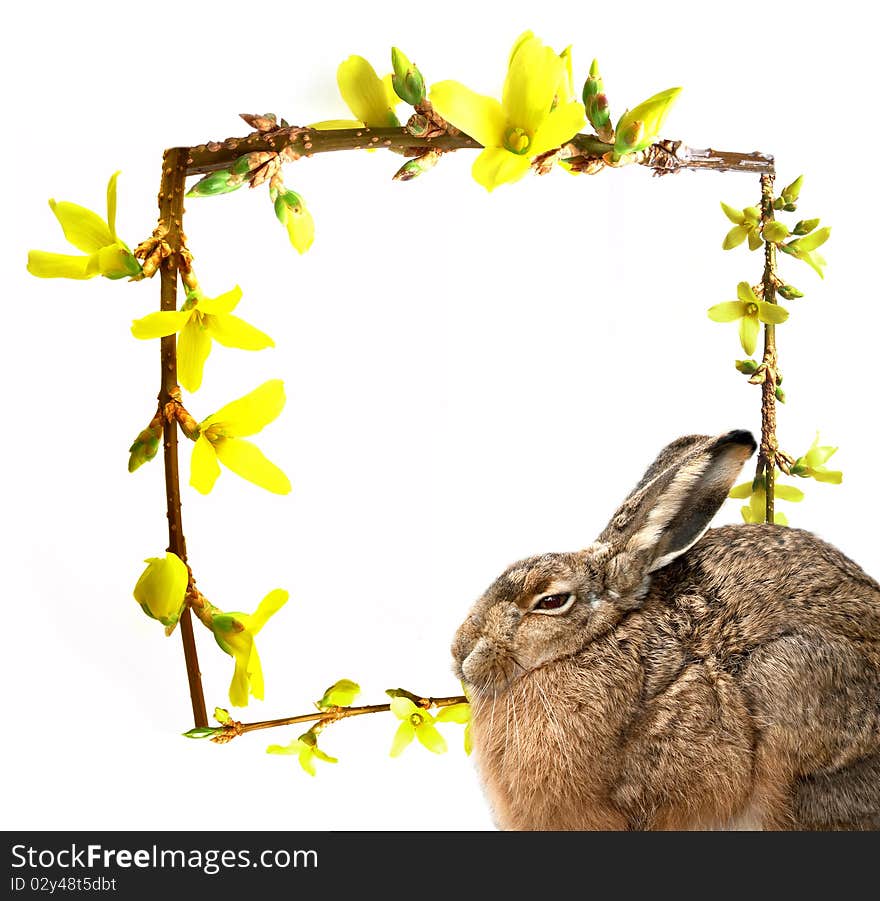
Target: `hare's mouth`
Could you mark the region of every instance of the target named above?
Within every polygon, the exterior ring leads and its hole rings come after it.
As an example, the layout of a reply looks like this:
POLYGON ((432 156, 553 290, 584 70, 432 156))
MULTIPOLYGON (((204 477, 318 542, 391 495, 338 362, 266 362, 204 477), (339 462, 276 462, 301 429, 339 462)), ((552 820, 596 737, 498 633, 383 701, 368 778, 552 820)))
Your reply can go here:
POLYGON ((532 669, 526 666, 511 649, 501 647, 482 637, 459 665, 460 674, 469 687, 478 693, 494 695, 509 689, 511 685, 532 669))

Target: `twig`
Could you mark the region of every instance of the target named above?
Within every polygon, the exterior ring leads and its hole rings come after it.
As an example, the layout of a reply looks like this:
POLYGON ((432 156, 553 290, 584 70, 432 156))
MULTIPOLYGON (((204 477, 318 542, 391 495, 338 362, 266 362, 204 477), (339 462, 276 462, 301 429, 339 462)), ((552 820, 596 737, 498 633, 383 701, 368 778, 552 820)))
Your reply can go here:
MULTIPOLYGON (((182 229, 183 201, 186 173, 186 150, 170 149, 164 155, 159 201, 159 222, 157 230, 170 251, 162 260, 160 270, 161 311, 173 311, 177 309, 177 282, 183 238, 182 229)), ((177 422, 164 417, 164 440, 163 444, 169 543, 168 549, 186 563, 186 547, 182 524, 178 463, 177 422)), ((190 611, 185 607, 179 621, 195 727, 207 727, 208 719, 201 679, 190 611)), ((163 409, 179 400, 180 396, 177 380, 176 334, 161 339, 161 385, 158 405, 163 409)))
MULTIPOLYGON (((761 386, 761 442, 758 460, 758 473, 763 467, 766 493, 765 521, 769 523, 774 523, 775 483, 775 471, 777 463, 778 442, 776 432, 776 394, 778 374, 777 365, 778 361, 775 334, 775 324, 764 323, 764 349, 762 361, 765 371, 765 378, 761 386)), ((762 282, 764 302, 776 304, 776 244, 765 240, 764 248, 765 260, 762 282)), ((773 200, 774 177, 772 173, 761 175, 761 217, 762 227, 774 219, 773 200)))
MULTIPOLYGON (((333 707, 326 710, 279 719, 249 723, 230 721, 224 725, 223 731, 214 736, 213 741, 224 743, 239 735, 259 730, 308 722, 320 723, 327 725, 349 717, 391 711, 390 702, 385 704, 369 705, 354 707, 333 707)), ((411 696, 415 703, 424 709, 447 707, 468 702, 466 696, 455 696, 428 698, 411 696)))
MULTIPOLYGON (((417 153, 432 149, 448 152, 460 149, 481 149, 481 144, 464 133, 415 137, 405 127, 374 129, 368 127, 333 130, 318 130, 301 127, 289 127, 266 133, 256 132, 244 137, 232 137, 220 142, 212 142, 179 150, 187 155, 187 175, 203 174, 229 167, 239 156, 256 151, 283 153, 285 160, 290 161, 320 153, 362 149, 385 149, 417 153)), ((636 162, 660 172, 694 169, 772 174, 774 170, 773 157, 757 152, 747 153, 690 148, 678 141, 661 141, 640 154, 636 162)), ((567 144, 585 160, 600 160, 613 148, 593 135, 577 134, 567 144)))

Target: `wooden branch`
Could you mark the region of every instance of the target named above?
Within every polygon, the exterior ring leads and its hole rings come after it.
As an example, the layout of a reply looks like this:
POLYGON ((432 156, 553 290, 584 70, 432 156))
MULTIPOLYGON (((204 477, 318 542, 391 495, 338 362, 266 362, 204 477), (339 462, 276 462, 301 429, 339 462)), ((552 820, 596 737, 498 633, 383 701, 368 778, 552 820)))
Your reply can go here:
MULTIPOLYGON (((776 393, 778 374, 777 365, 778 361, 774 324, 764 323, 764 349, 762 362, 765 368, 765 378, 761 386, 761 426, 762 430, 758 466, 759 473, 763 465, 766 491, 765 519, 767 523, 774 523, 775 491, 775 473, 777 462, 778 442, 776 432, 776 393)), ((765 260, 762 280, 764 301, 776 304, 776 244, 765 240, 764 248, 765 260)), ((774 179, 773 174, 761 175, 761 216, 762 228, 775 218, 773 206, 773 195, 774 179)))
MULTIPOLYGON (((272 720, 247 723, 229 721, 212 740, 219 743, 225 743, 235 737, 249 732, 271 728, 309 722, 320 724, 322 728, 343 719, 372 713, 389 712, 391 708, 390 702, 385 704, 369 705, 354 707, 335 707, 300 715, 272 720)), ((407 693, 418 706, 426 710, 468 703, 466 696, 428 697, 411 696, 407 693)))
MULTIPOLYGON (((177 280, 183 243, 182 222, 186 172, 186 150, 171 149, 165 152, 159 198, 159 222, 155 236, 167 245, 168 253, 162 261, 160 271, 161 311, 173 311, 177 309, 177 280)), ((186 547, 182 524, 178 462, 177 419, 164 417, 164 461, 169 542, 168 549, 186 563, 186 547)), ((179 621, 195 727, 207 727, 208 720, 199 667, 190 611, 188 607, 183 610, 179 621)), ((160 409, 166 409, 179 395, 177 373, 176 334, 161 339, 161 386, 159 396, 160 409)))
MULTIPOLYGON (((415 137, 405 127, 373 129, 367 127, 335 130, 317 130, 307 127, 287 127, 264 133, 256 132, 244 137, 235 137, 179 150, 187 155, 187 175, 203 174, 229 167, 239 156, 256 151, 284 153, 285 158, 290 161, 320 153, 350 150, 382 148, 414 155, 432 149, 448 152, 463 149, 482 149, 478 141, 462 133, 446 133, 430 137, 415 137)), ((678 141, 661 141, 637 156, 637 162, 657 171, 676 171, 683 169, 747 172, 753 174, 772 174, 774 170, 773 157, 759 152, 747 153, 690 148, 678 141)), ((586 159, 600 160, 612 148, 594 135, 577 134, 566 145, 586 159)))

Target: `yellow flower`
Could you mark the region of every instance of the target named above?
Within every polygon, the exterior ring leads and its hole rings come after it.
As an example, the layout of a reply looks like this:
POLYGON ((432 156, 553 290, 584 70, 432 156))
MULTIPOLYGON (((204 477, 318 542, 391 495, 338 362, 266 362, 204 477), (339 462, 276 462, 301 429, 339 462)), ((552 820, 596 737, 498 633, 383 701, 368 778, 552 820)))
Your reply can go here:
POLYGON ((822 278, 824 278, 823 268, 826 264, 824 257, 815 250, 827 241, 830 235, 831 228, 826 226, 815 231, 803 237, 796 238, 786 244, 780 244, 778 249, 793 256, 797 259, 804 261, 822 278))
POLYGON ((320 709, 326 709, 332 707, 346 707, 350 706, 359 694, 361 690, 359 685, 351 680, 347 679, 341 679, 326 689, 321 700, 317 702, 316 706, 320 709))
POLYGON ((291 190, 273 191, 273 200, 276 217, 286 227, 290 242, 300 255, 304 253, 312 246, 314 238, 314 220, 301 195, 291 190))
POLYGON ((212 608, 212 627, 215 639, 222 650, 234 658, 235 668, 229 691, 230 702, 235 706, 247 706, 249 694, 260 700, 264 698, 264 684, 262 668, 255 644, 254 639, 269 618, 287 602, 290 593, 281 589, 275 589, 265 596, 252 615, 237 612, 227 613, 212 608))
POLYGON ((565 144, 586 122, 583 104, 572 98, 567 82, 567 61, 527 32, 514 44, 501 101, 478 94, 456 81, 443 81, 433 86, 430 95, 431 103, 440 115, 484 146, 473 165, 472 176, 490 192, 500 184, 517 181, 528 172, 532 158, 565 144))
POLYGON ((390 753, 391 757, 396 757, 416 738, 429 750, 435 753, 443 753, 448 749, 445 740, 435 727, 435 718, 426 710, 418 706, 411 700, 405 697, 394 697, 391 701, 391 710, 401 722, 394 737, 390 753))
POLYGON ((754 353, 760 328, 759 322, 771 324, 780 324, 786 321, 789 315, 788 311, 777 304, 772 304, 758 299, 748 282, 743 281, 738 284, 737 291, 738 300, 725 302, 712 306, 708 312, 710 319, 717 322, 729 322, 740 320, 740 336, 741 344, 746 353, 750 355, 754 353))
POLYGON ((287 476, 264 456, 257 447, 243 438, 257 433, 279 415, 285 403, 283 381, 271 379, 250 393, 222 408, 199 424, 200 434, 193 447, 190 484, 203 494, 210 493, 220 473, 219 461, 241 477, 273 493, 286 494, 290 492, 291 486, 287 476))
POLYGON ((727 217, 735 225, 726 233, 722 246, 725 251, 738 246, 748 239, 749 250, 756 250, 762 246, 763 242, 761 230, 761 217, 760 210, 756 207, 748 207, 738 210, 721 201, 722 209, 727 217))
POLYGON ((469 755, 472 751, 471 734, 471 712, 470 703, 461 703, 442 708, 435 717, 435 722, 453 722, 461 724, 465 724, 464 737, 464 745, 465 753, 469 755))
POLYGON ((178 621, 183 608, 190 575, 186 565, 175 553, 167 552, 164 558, 147 558, 145 561, 148 565, 138 580, 133 592, 134 597, 146 614, 164 624, 168 635, 178 621))
POLYGON ((58 254, 35 250, 29 251, 27 269, 33 275, 44 278, 58 277, 76 279, 87 279, 99 274, 111 279, 136 276, 142 271, 140 265, 125 243, 118 238, 115 229, 117 172, 110 177, 107 190, 107 221, 103 220, 99 215, 77 204, 50 199, 49 205, 58 220, 69 243, 84 252, 86 256, 58 254))
POLYGON ((267 753, 283 755, 298 755, 299 763, 303 770, 313 777, 317 774, 314 763, 315 759, 334 764, 338 762, 337 758, 328 755, 317 746, 317 736, 310 730, 299 737, 286 746, 272 745, 267 748, 267 753))
POLYGON ((820 482, 838 484, 842 482, 842 471, 831 471, 824 465, 839 448, 819 445, 819 434, 817 433, 815 440, 806 454, 798 458, 792 468, 792 474, 806 478, 811 477, 820 482))
POLYGON ((653 144, 658 137, 668 112, 682 90, 679 86, 665 90, 644 101, 631 110, 627 110, 619 120, 615 130, 615 143, 613 155, 616 160, 627 154, 641 151, 653 144))
POLYGON ((225 346, 248 350, 258 350, 275 345, 269 336, 232 314, 242 296, 241 288, 237 287, 215 298, 207 298, 200 292, 195 292, 188 297, 180 311, 155 312, 133 322, 131 329, 133 336, 140 339, 152 339, 180 333, 177 346, 178 360, 178 377, 180 384, 190 392, 196 392, 202 383, 204 365, 212 347, 212 339, 225 346))
POLYGON ((339 65, 337 72, 337 83, 343 99, 356 118, 355 120, 326 120, 312 124, 312 128, 325 130, 344 129, 367 126, 379 128, 388 127, 398 127, 400 123, 394 111, 396 107, 401 101, 394 90, 390 73, 381 80, 371 65, 364 57, 353 55, 339 65))
MULTIPOLYGON (((766 488, 763 476, 759 479, 757 486, 752 482, 743 483, 731 489, 729 497, 735 499, 749 499, 749 503, 741 508, 741 515, 746 523, 764 523, 766 518, 766 488)), ((774 487, 774 499, 792 502, 799 502, 803 500, 804 494, 801 490, 793 486, 776 483, 774 487)), ((786 526, 790 523, 783 512, 774 509, 774 524, 786 526)))

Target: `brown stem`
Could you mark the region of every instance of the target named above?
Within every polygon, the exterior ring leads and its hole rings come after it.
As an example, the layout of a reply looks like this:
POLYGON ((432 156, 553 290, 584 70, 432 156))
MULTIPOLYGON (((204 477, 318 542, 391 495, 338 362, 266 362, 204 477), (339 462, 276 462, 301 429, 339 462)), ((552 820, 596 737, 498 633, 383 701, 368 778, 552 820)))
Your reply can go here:
MULTIPOLYGON (((761 443, 758 464, 759 473, 763 465, 766 491, 765 521, 769 523, 774 523, 775 485, 775 471, 777 463, 778 442, 776 432, 776 393, 778 373, 777 366, 778 361, 775 334, 775 325, 767 323, 764 327, 764 344, 763 361, 766 377, 762 384, 761 407, 761 443)), ((763 288, 763 301, 776 304, 776 244, 766 241, 764 245, 765 259, 762 282, 763 288)), ((762 227, 774 219, 773 200, 774 177, 772 173, 761 175, 761 215, 762 227)))
MULTIPOLYGON (((180 251, 183 244, 182 226, 183 202, 186 173, 186 150, 171 149, 165 152, 159 198, 159 224, 157 230, 169 247, 170 252, 162 261, 160 272, 161 311, 173 311, 177 309, 177 283, 180 251)), ((164 461, 169 542, 168 549, 186 563, 186 547, 182 525, 177 446, 177 421, 166 418, 164 424, 164 461)), ((195 727, 207 727, 208 719, 200 675, 197 653, 189 608, 185 608, 179 621, 195 727)), ((172 335, 161 339, 161 383, 159 402, 161 410, 178 398, 176 336, 172 335)))
MULTIPOLYGON (((391 711, 390 703, 353 707, 339 707, 291 717, 251 723, 229 723, 228 734, 224 733, 225 740, 243 733, 276 727, 308 722, 322 722, 329 724, 345 718, 367 714, 391 711)), ((417 704, 425 709, 436 707, 446 707, 468 702, 465 696, 450 696, 434 698, 419 698, 417 704)))
MULTIPOLYGON (((464 133, 438 135, 430 137, 415 137, 404 128, 318 130, 293 127, 266 133, 255 132, 245 137, 236 137, 183 149, 187 154, 187 175, 202 174, 228 167, 240 156, 255 151, 282 152, 290 160, 319 153, 349 150, 379 148, 417 153, 435 149, 445 152, 461 149, 480 149, 482 145, 464 133)), ((705 169, 759 173, 773 173, 773 157, 757 152, 749 153, 688 148, 679 141, 661 141, 640 155, 638 162, 657 171, 675 171, 679 169, 705 169)), ((599 159, 612 148, 594 135, 578 134, 567 143, 586 159, 599 159)))

